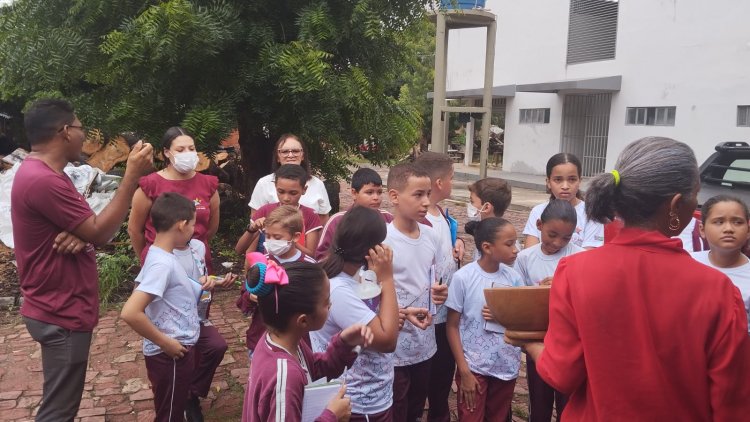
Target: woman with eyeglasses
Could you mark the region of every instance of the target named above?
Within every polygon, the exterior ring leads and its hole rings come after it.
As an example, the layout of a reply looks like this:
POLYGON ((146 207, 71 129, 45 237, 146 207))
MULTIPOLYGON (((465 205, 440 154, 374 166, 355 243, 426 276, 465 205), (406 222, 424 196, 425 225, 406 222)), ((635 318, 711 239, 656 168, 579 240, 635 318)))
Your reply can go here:
MULTIPOLYGON (((305 147, 300 138, 295 135, 289 133, 281 135, 274 148, 274 156, 272 162, 272 173, 262 178, 257 182, 249 203, 252 218, 256 210, 266 204, 279 202, 274 181, 274 173, 278 167, 284 164, 294 164, 302 166, 310 175, 310 164, 307 159, 305 147)), ((300 200, 300 204, 313 209, 319 216, 323 225, 327 220, 331 207, 326 188, 320 179, 312 175, 306 186, 306 190, 300 200)))

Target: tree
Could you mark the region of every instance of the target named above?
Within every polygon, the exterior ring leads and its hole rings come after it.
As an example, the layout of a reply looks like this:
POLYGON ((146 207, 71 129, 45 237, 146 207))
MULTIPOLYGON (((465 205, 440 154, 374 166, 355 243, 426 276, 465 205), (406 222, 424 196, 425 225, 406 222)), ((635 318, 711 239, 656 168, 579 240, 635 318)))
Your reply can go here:
POLYGON ((410 0, 248 0, 180 0, 158 1, 111 0, 20 0, 0 10, 0 99, 26 102, 49 95, 70 98, 85 124, 111 134, 133 129, 154 142, 167 127, 180 124, 193 133, 200 149, 210 154, 233 128, 238 128, 246 172, 250 178, 247 193, 257 179, 269 172, 273 144, 282 132, 295 132, 309 144, 312 162, 327 178, 345 175, 348 159, 365 139, 378 146, 375 162, 405 152, 418 138, 423 124, 419 99, 426 95, 425 86, 405 87, 403 75, 413 69, 422 44, 415 38, 425 21, 423 4, 410 0))

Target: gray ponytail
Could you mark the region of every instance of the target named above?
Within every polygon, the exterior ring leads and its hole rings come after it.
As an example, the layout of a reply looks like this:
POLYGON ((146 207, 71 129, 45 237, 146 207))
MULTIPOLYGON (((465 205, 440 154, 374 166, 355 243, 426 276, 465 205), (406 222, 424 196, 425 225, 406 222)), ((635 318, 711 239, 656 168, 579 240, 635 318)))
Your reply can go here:
POLYGON ((591 180, 586 195, 586 211, 589 219, 604 223, 618 215, 629 224, 641 224, 651 219, 661 204, 675 194, 691 195, 698 182, 698 169, 695 156, 691 148, 685 144, 669 138, 659 137, 646 137, 638 140, 628 145, 621 153, 615 165, 620 177, 619 184, 615 185, 615 176, 611 173, 604 173, 591 180))

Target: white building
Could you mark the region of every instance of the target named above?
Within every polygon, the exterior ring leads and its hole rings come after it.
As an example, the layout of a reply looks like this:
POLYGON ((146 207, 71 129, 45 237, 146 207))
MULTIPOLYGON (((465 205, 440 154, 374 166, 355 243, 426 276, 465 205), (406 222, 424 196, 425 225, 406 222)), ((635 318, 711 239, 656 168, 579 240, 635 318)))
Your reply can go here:
MULTIPOLYGON (((497 15, 498 24, 494 78, 494 113, 505 113, 505 150, 502 170, 543 175, 547 158, 558 152, 572 152, 583 161, 585 176, 612 169, 619 153, 629 142, 650 135, 667 136, 692 145, 700 164, 720 141, 750 141, 750 1, 742 0, 489 0, 485 7, 497 15)), ((450 30, 448 49, 447 97, 454 98, 482 98, 485 29, 450 30)))

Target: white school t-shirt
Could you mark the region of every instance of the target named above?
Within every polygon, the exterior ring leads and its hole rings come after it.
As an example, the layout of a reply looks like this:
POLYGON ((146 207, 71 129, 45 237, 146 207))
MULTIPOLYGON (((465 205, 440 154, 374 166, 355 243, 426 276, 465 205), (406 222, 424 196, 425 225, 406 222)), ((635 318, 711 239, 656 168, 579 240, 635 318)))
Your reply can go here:
MULTIPOLYGON (((592 220, 587 219, 585 211, 585 202, 581 201, 574 207, 577 215, 577 224, 570 242, 582 248, 603 246, 604 240, 604 226, 592 220)), ((549 202, 545 202, 532 208, 523 232, 524 235, 531 235, 539 239, 542 237, 537 227, 537 222, 546 208, 549 202)))
MULTIPOLYGON (((304 195, 300 198, 299 203, 314 210, 316 214, 328 214, 332 209, 324 183, 318 177, 312 176, 307 183, 307 189, 304 195)), ((275 174, 272 173, 259 179, 252 193, 248 206, 256 211, 262 206, 267 204, 279 202, 276 190, 275 181, 275 174)))
MULTIPOLYGON (((347 396, 351 397, 352 413, 369 415, 385 411, 393 405, 393 387, 394 371, 393 354, 378 352, 372 349, 364 348, 346 373, 345 378, 347 389, 347 396)), ((379 308, 380 296, 367 300, 360 299, 353 288, 359 283, 347 274, 343 272, 330 279, 330 295, 331 307, 326 321, 323 327, 318 331, 310 332, 312 347, 315 352, 324 352, 331 338, 346 328, 356 324, 368 325, 375 317, 379 308)))
MULTIPOLYGON (((432 283, 431 276, 432 270, 438 251, 438 240, 434 230, 428 226, 418 223, 420 234, 418 238, 412 239, 401 232, 390 222, 387 226, 387 235, 384 243, 393 249, 393 266, 395 286, 398 304, 400 308, 411 306, 431 309, 431 298, 430 291, 432 283)), ((437 349, 435 337, 434 324, 423 330, 406 321, 399 334, 397 345, 394 355, 394 364, 398 367, 408 366, 425 361, 433 356, 437 349)))
MULTIPOLYGON (((200 321, 197 309, 197 303, 200 293, 200 285, 190 280, 185 270, 173 254, 165 251, 153 244, 149 249, 142 270, 136 279, 141 281, 135 289, 155 296, 154 300, 146 307, 145 313, 154 325, 164 334, 186 346, 195 344, 198 340, 200 328, 200 321)), ((143 353, 147 356, 157 355, 163 351, 147 338, 143 340, 143 353)))
MULTIPOLYGON (((741 266, 733 268, 722 268, 714 266, 709 259, 709 251, 701 251, 697 252, 691 252, 691 256, 699 262, 703 264, 716 269, 720 271, 730 278, 733 283, 739 290, 745 305, 748 318, 750 321, 750 259, 745 258, 746 263, 741 266)), ((750 333, 750 324, 748 330, 750 333)))
POLYGON ((188 248, 182 250, 178 249, 173 249, 173 254, 177 260, 185 270, 188 276, 192 279, 198 281, 202 276, 207 275, 205 260, 205 246, 203 242, 197 239, 191 239, 188 245, 188 248))
MULTIPOLYGON (((439 243, 439 247, 435 265, 435 275, 437 280, 442 279, 444 284, 449 286, 453 275, 457 269, 457 264, 453 256, 453 248, 450 227, 445 218, 441 215, 434 216, 428 212, 426 217, 431 224, 439 243)), ((433 325, 447 322, 447 309, 444 304, 437 307, 437 314, 433 316, 433 325)))
POLYGON ((510 267, 502 263, 496 273, 486 273, 476 261, 461 268, 454 274, 446 306, 460 314, 459 330, 463 352, 469 368, 473 373, 505 380, 511 380, 517 378, 520 366, 521 350, 504 342, 504 327, 501 333, 485 330, 485 321, 482 315, 482 309, 486 304, 484 289, 493 287, 506 286, 518 286, 523 285, 520 275, 510 267))
POLYGON ((553 255, 547 255, 542 252, 540 243, 523 250, 519 253, 513 267, 521 276, 525 285, 530 286, 537 286, 544 278, 553 276, 560 260, 564 257, 586 250, 570 242, 562 249, 553 255))

